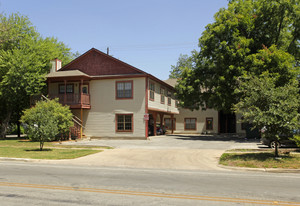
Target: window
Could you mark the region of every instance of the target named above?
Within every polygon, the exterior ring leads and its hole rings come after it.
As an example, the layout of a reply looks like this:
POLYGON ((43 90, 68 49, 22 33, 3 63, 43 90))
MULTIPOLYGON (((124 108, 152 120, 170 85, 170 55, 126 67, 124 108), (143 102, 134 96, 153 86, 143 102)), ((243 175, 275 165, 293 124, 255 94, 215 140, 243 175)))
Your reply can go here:
POLYGON ((74 91, 74 85, 72 84, 67 84, 66 86, 67 88, 66 93, 73 93, 74 91))
POLYGON ((206 118, 206 130, 213 130, 213 118, 206 118))
POLYGON ((116 82, 116 99, 129 99, 133 98, 133 81, 118 81, 120 82, 116 82))
POLYGON ((155 84, 151 82, 150 83, 150 100, 154 100, 155 88, 155 84))
MULTIPOLYGON (((74 85, 72 84, 66 84, 67 89, 66 92, 67 93, 74 93, 74 85)), ((64 84, 60 84, 59 87, 59 92, 60 94, 64 94, 65 92, 65 85, 64 84)))
POLYGON ((169 91, 167 92, 168 100, 168 104, 170 107, 171 103, 171 92, 169 91))
POLYGON ((82 88, 82 93, 84 94, 88 94, 88 85, 83 85, 82 88))
POLYGON ((164 104, 165 102, 165 89, 164 88, 160 88, 161 98, 161 103, 164 104))
POLYGON ((59 85, 59 92, 60 94, 64 94, 65 92, 65 85, 59 85))
MULTIPOLYGON (((172 119, 170 118, 165 118, 164 120, 166 128, 166 129, 171 130, 172 130, 171 123, 172 119)), ((176 120, 177 119, 173 118, 173 130, 176 130, 176 120)))
POLYGON ((196 118, 185 118, 185 130, 196 130, 196 118))
POLYGON ((116 128, 117 132, 132 132, 132 123, 133 115, 131 114, 117 114, 116 116, 117 124, 116 128))
POLYGON ((179 104, 178 100, 175 100, 175 106, 177 109, 178 106, 178 102, 179 104))

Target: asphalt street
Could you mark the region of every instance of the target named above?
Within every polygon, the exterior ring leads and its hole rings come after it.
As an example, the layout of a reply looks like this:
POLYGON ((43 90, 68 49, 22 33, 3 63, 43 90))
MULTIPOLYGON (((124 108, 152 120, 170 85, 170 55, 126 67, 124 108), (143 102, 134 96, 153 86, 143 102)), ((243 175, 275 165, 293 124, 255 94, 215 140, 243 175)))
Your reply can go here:
POLYGON ((144 169, 122 168, 94 167, 32 163, 14 162, 6 161, 0 163, 0 204, 5 206, 16 205, 105 205, 113 206, 118 205, 224 205, 300 205, 300 174, 279 173, 224 171, 166 170, 158 169, 144 169))

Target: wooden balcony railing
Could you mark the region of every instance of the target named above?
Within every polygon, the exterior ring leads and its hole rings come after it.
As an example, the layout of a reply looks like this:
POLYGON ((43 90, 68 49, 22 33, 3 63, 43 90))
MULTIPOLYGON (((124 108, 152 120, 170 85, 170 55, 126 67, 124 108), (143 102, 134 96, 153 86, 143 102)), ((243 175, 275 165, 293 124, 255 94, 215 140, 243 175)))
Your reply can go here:
POLYGON ((64 105, 68 105, 72 108, 90 108, 90 95, 88 94, 80 94, 69 93, 65 94, 49 94, 50 99, 58 98, 60 103, 64 105))

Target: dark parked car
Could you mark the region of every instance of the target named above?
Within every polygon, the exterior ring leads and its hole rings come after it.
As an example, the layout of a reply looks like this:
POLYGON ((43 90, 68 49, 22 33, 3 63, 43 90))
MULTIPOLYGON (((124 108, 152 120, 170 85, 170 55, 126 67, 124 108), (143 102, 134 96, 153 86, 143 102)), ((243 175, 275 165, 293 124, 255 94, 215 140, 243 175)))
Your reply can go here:
MULTIPOLYGON (((164 135, 166 132, 165 128, 166 127, 157 125, 156 130, 156 135, 164 135)), ((148 134, 149 136, 153 136, 154 134, 154 129, 153 125, 148 125, 148 134)))
MULTIPOLYGON (((296 142, 290 139, 295 135, 299 135, 300 133, 300 129, 296 129, 292 131, 291 130, 290 134, 280 134, 279 137, 280 135, 279 145, 278 145, 279 147, 283 146, 288 147, 297 147, 296 142)), ((275 139, 269 138, 264 138, 264 134, 266 130, 266 127, 264 127, 261 129, 261 133, 262 137, 260 140, 261 144, 267 145, 268 146, 274 149, 275 147, 275 139)))
MULTIPOLYGON (((283 139, 279 141, 279 145, 277 146, 282 147, 282 146, 289 147, 296 147, 296 145, 295 141, 288 139, 283 139)), ((269 147, 274 149, 275 147, 275 140, 273 139, 261 138, 260 140, 261 144, 263 144, 269 146, 269 147)))

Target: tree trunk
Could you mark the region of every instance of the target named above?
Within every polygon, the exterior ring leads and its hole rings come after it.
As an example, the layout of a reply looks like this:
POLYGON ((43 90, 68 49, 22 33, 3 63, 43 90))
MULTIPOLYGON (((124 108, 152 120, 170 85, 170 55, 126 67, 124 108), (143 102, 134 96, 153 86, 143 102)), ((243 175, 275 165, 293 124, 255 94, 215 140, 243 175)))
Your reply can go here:
POLYGON ((4 119, 1 124, 0 133, 0 139, 4 139, 6 138, 6 134, 7 130, 11 115, 11 112, 8 112, 6 117, 4 119))
POLYGON ((17 133, 19 139, 21 136, 20 123, 21 122, 17 121, 17 133))
POLYGON ((276 139, 275 144, 275 157, 279 157, 278 148, 278 141, 276 139))
POLYGON ((44 150, 43 149, 44 142, 42 141, 40 141, 40 151, 44 150))

